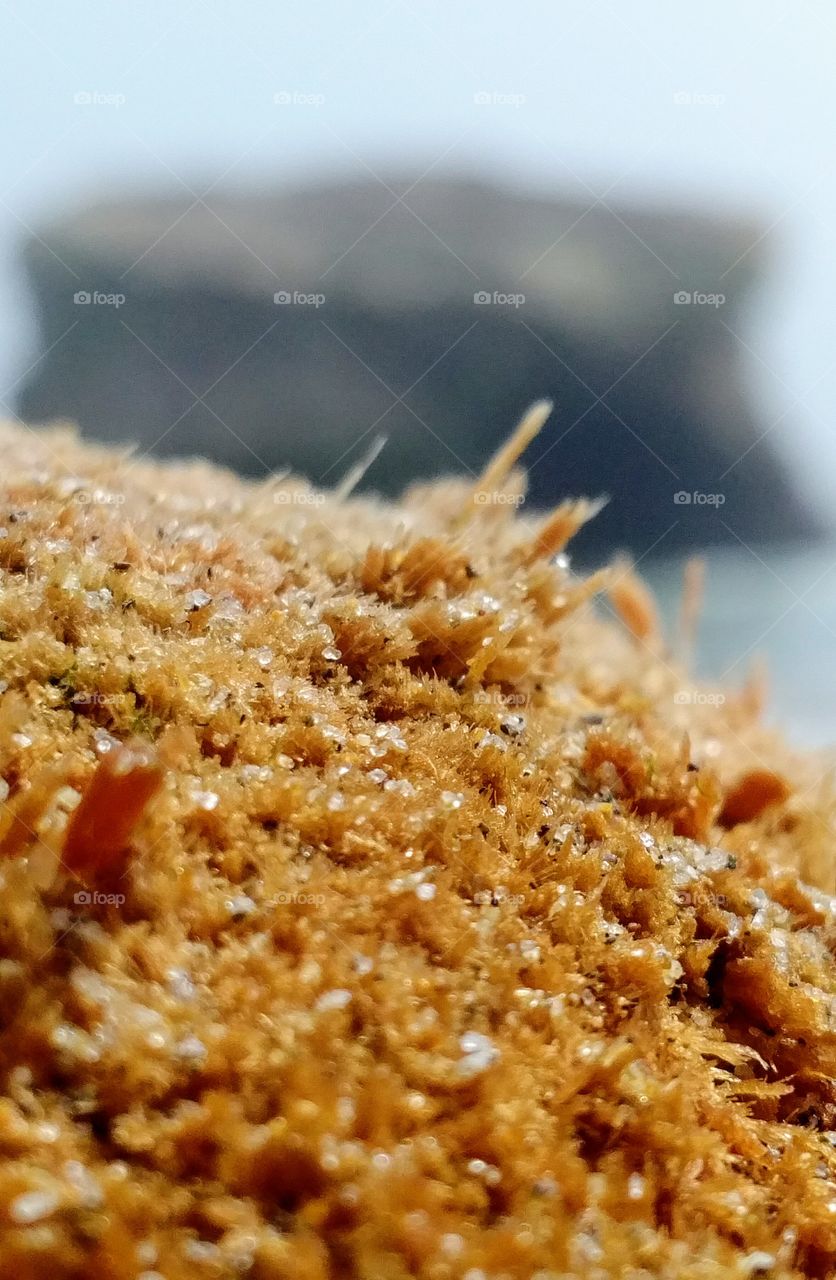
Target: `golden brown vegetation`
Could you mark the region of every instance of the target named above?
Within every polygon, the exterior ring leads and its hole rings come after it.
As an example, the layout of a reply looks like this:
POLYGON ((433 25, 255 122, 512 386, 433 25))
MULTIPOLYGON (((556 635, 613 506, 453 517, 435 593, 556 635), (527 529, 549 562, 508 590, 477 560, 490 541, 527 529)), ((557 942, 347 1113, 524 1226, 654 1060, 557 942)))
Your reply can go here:
MULTIPOLYGON (((583 583, 558 553, 589 508, 571 503, 537 524, 454 483, 415 490, 398 506, 323 498, 295 480, 250 485, 203 465, 159 466, 78 445, 67 433, 0 432, 5 467, 0 510, 0 1276, 28 1278, 327 1280, 536 1280, 831 1276, 836 1252, 836 1000, 832 790, 821 761, 796 758, 759 724, 752 695, 681 699, 689 681, 665 654, 651 599, 626 565, 583 583), (597 615, 589 597, 602 584, 627 626, 597 615)), ((510 451, 490 483, 505 484, 510 451)))

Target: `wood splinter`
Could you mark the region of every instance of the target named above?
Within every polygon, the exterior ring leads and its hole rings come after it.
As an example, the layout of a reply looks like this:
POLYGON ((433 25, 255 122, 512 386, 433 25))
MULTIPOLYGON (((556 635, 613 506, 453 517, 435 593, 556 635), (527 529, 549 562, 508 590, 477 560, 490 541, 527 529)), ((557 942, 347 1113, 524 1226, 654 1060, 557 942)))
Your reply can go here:
POLYGON ((102 757, 83 796, 68 825, 62 853, 63 864, 73 873, 82 876, 98 873, 113 863, 129 844, 132 836, 149 803, 161 786, 164 772, 154 747, 138 738, 115 746, 102 757))
POLYGON ((528 446, 541 431, 552 411, 553 403, 548 400, 540 400, 530 406, 509 438, 493 456, 471 490, 469 501, 456 522, 461 524, 484 504, 484 496, 501 489, 518 460, 528 446))

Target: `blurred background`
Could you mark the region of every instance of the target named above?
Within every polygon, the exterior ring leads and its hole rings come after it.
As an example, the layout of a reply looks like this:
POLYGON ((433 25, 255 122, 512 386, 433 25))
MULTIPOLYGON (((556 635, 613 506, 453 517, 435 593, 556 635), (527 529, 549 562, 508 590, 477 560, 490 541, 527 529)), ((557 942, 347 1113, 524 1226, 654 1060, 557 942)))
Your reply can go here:
POLYGON ((701 672, 739 683, 757 652, 768 657, 775 715, 800 743, 833 743, 836 706, 835 356, 831 317, 836 281, 836 174, 829 133, 836 45, 836 12, 826 3, 706 2, 696 11, 657 0, 519 0, 512 8, 492 0, 335 0, 108 4, 2 3, 4 167, 0 187, 0 400, 3 414, 35 422, 70 417, 88 434, 168 456, 198 453, 255 476, 290 466, 331 487, 384 436, 362 485, 393 495, 418 476, 477 472, 531 399, 553 398, 554 420, 528 452, 530 510, 575 492, 611 498, 574 552, 584 566, 628 548, 673 613, 687 555, 705 552, 709 578, 698 653, 701 672))

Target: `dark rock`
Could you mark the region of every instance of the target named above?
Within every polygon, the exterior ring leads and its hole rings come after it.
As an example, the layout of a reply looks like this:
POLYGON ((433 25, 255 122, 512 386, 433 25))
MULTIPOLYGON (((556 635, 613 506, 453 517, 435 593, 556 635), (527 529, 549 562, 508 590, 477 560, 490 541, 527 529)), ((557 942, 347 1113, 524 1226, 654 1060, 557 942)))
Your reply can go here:
POLYGON ((158 454, 201 454, 253 475, 289 465, 322 484, 333 485, 381 432, 390 441, 365 478, 365 486, 394 494, 412 479, 456 471, 477 472, 529 402, 544 395, 555 400, 555 419, 529 451, 530 503, 550 506, 567 493, 609 494, 612 502, 581 537, 590 555, 627 545, 640 555, 658 541, 660 552, 688 542, 755 541, 799 536, 811 524, 743 396, 738 340, 743 302, 753 280, 757 227, 689 216, 522 197, 476 183, 425 180, 416 185, 368 183, 317 187, 287 194, 127 200, 98 205, 45 229, 25 247, 45 352, 22 391, 19 410, 29 420, 70 417, 95 437, 134 440, 158 454), (117 298, 76 303, 78 290, 117 298), (725 296, 719 305, 692 300, 694 294, 725 296), (524 295, 524 302, 493 300, 496 295, 524 295), (680 290, 693 296, 685 305, 674 300, 680 290))

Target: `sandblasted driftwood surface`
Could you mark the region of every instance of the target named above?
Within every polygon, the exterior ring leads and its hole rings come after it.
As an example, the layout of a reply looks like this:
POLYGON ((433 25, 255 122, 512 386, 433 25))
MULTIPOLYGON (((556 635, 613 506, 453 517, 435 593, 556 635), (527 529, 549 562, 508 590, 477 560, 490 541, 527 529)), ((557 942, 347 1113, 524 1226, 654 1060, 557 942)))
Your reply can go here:
MULTIPOLYGON (((665 649, 650 598, 626 563, 589 580, 571 574, 563 545, 594 509, 571 502, 537 522, 459 482, 420 488, 398 505, 319 494, 295 479, 248 483, 205 465, 160 465, 81 445, 69 435, 3 427, 0 514, 0 894, 0 1276, 21 1280, 254 1277, 258 1280, 479 1280, 498 1277, 828 1277, 836 1260, 833 794, 819 761, 796 756, 760 724, 757 687, 681 701, 684 676, 665 649), (603 588, 623 622, 595 614, 591 596, 603 588)), ((507 452, 485 481, 517 492, 507 452)))

